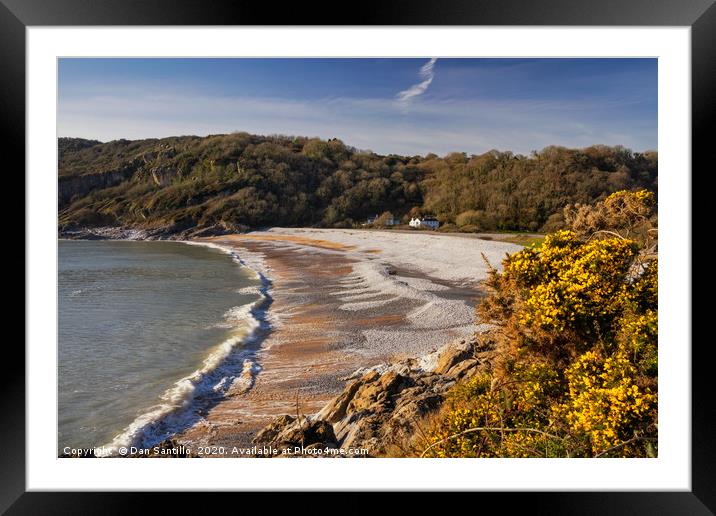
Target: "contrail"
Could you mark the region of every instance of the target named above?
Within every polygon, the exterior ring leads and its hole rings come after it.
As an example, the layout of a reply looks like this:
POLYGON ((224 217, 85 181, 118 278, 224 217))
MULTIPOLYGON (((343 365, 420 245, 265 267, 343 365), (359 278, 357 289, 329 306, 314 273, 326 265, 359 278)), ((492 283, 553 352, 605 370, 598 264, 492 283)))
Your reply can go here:
POLYGON ((405 102, 424 93, 433 80, 434 78, 434 66, 438 58, 432 58, 420 68, 420 75, 423 80, 407 89, 398 93, 397 98, 400 102, 405 102))

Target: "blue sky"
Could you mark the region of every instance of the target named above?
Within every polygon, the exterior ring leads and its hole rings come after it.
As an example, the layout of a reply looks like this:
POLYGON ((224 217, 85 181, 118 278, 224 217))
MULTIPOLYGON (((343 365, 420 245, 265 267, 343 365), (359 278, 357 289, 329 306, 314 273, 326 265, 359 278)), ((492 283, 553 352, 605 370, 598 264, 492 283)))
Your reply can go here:
POLYGON ((200 135, 245 131, 257 134, 280 134, 339 138, 350 145, 384 154, 445 154, 456 150, 478 154, 494 148, 526 154, 552 144, 578 148, 594 144, 623 145, 636 151, 657 150, 657 59, 460 59, 427 57, 419 59, 63 59, 59 61, 58 135, 98 139, 103 141, 193 134, 200 135))

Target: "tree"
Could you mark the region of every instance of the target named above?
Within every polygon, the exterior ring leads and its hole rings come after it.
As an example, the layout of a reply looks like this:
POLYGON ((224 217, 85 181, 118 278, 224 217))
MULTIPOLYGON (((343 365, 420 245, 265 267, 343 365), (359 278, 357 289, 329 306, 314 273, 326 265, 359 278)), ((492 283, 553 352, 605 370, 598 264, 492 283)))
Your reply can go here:
MULTIPOLYGON (((494 150, 480 155, 453 153, 441 158, 436 155, 416 156, 380 155, 347 147, 342 141, 278 135, 264 136, 236 133, 201 137, 192 136, 103 143, 78 139, 58 139, 60 226, 93 225, 104 219, 87 215, 112 213, 116 225, 147 228, 164 227, 191 211, 191 218, 209 226, 225 220, 222 210, 231 210, 231 217, 238 216, 235 206, 225 200, 245 188, 254 187, 257 199, 276 199, 277 209, 271 208, 261 223, 293 226, 316 225, 334 226, 349 219, 364 220, 367 216, 390 210, 397 216, 431 213, 444 223, 455 224, 463 231, 508 230, 554 230, 565 226, 563 210, 568 204, 575 214, 584 206, 607 199, 618 187, 633 190, 644 188, 656 193, 658 164, 657 153, 635 153, 619 147, 596 146, 584 149, 549 147, 528 157, 494 150), (153 169, 166 179, 156 184, 152 177, 153 169)), ((615 206, 625 200, 611 199, 615 206)), ((626 237, 636 238, 633 231, 626 237)))
POLYGON ((391 225, 394 218, 393 214, 389 211, 385 211, 376 219, 373 225, 379 227, 385 227, 391 225))

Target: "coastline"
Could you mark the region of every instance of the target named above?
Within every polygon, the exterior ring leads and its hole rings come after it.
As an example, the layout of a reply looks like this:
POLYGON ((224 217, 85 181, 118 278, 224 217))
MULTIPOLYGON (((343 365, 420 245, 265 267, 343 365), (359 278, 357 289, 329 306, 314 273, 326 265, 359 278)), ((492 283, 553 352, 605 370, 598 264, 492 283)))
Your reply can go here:
POLYGON ((172 437, 178 444, 190 447, 251 447, 255 434, 275 417, 284 414, 314 415, 340 393, 348 381, 363 372, 382 367, 394 361, 427 355, 452 340, 468 337, 480 328, 474 322, 474 302, 481 294, 478 285, 488 271, 480 253, 485 253, 493 266, 498 266, 505 253, 519 250, 521 246, 506 243, 467 239, 456 240, 451 236, 423 233, 410 234, 340 230, 293 229, 274 228, 267 231, 193 239, 190 243, 218 247, 240 258, 271 284, 271 307, 266 316, 270 329, 255 353, 257 374, 248 389, 231 389, 192 426, 172 437))
MULTIPOLYGON (((270 327, 266 319, 267 310, 271 303, 270 289, 271 283, 262 271, 259 263, 252 262, 249 256, 240 257, 233 251, 208 243, 174 241, 177 245, 184 244, 200 247, 211 247, 226 253, 234 263, 255 274, 259 285, 242 288, 239 292, 259 296, 251 303, 233 307, 224 315, 234 329, 225 340, 212 343, 199 366, 189 374, 174 381, 164 391, 157 403, 140 412, 130 424, 120 430, 114 438, 96 448, 96 456, 101 457, 119 456, 121 448, 150 448, 161 444, 186 428, 191 427, 226 392, 243 392, 251 389, 256 375, 260 370, 255 359, 255 352, 270 327)), ((133 240, 121 239, 127 243, 133 240)))
MULTIPOLYGON (((505 253, 519 250, 521 246, 504 242, 464 238, 425 232, 406 233, 389 231, 331 230, 300 228, 273 228, 266 231, 172 240, 189 245, 214 248, 228 254, 235 263, 252 271, 260 283, 260 299, 248 306, 245 315, 250 324, 246 333, 222 343, 210 353, 201 368, 167 388, 161 404, 141 415, 104 447, 99 456, 117 456, 121 447, 148 448, 168 442, 189 449, 206 448, 253 447, 256 435, 277 416, 288 414, 312 417, 339 395, 350 381, 372 371, 385 371, 401 360, 423 361, 449 342, 468 339, 482 328, 474 319, 474 302, 482 295, 479 285, 489 269, 483 257, 498 269, 505 253)), ((110 240, 160 240, 130 229, 105 233, 110 240)))

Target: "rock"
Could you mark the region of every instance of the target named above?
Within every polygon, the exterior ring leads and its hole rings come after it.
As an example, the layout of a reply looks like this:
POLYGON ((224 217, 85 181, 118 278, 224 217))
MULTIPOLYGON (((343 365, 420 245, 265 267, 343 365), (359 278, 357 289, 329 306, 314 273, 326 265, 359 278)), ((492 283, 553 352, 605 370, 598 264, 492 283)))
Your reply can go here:
POLYGON ((316 415, 298 420, 291 416, 280 416, 257 434, 254 443, 271 444, 278 448, 290 446, 320 447, 324 445, 367 450, 367 456, 380 456, 409 446, 415 435, 421 432, 419 425, 426 416, 439 410, 449 390, 458 382, 490 367, 490 362, 495 352, 478 350, 477 339, 460 339, 452 342, 435 351, 429 360, 411 358, 354 373, 347 378, 352 379, 338 396, 328 403, 316 415))
MULTIPOLYGON (((403 388, 411 383, 410 379, 392 370, 383 374, 375 381, 368 381, 361 385, 348 405, 347 409, 352 412, 356 412, 370 409, 378 411, 385 405, 392 403, 392 396, 396 394, 403 388)), ((378 373, 372 373, 371 378, 378 373)))
POLYGON ((318 444, 325 445, 331 443, 335 444, 337 440, 332 425, 326 421, 322 420, 310 421, 301 420, 296 422, 278 436, 285 443, 307 446, 314 444, 318 444))
POLYGON ((300 418, 284 415, 276 418, 256 435, 252 442, 256 444, 272 445, 278 448, 304 446, 317 444, 325 447, 336 446, 337 440, 332 426, 329 422, 319 419, 300 418))
POLYGON ((81 197, 87 194, 93 190, 98 190, 114 186, 128 179, 134 174, 138 167, 138 162, 132 162, 114 170, 100 171, 82 175, 66 176, 62 175, 58 177, 58 201, 61 208, 67 204, 74 198, 81 197))
POLYGON ((249 227, 238 224, 233 224, 224 222, 209 226, 196 226, 192 219, 178 221, 174 223, 160 227, 148 228, 140 228, 109 226, 101 226, 83 227, 72 223, 58 227, 58 234, 59 238, 90 240, 184 240, 201 237, 222 235, 247 231, 249 227))
POLYGON ((253 440, 254 443, 270 443, 275 440, 277 436, 295 421, 295 417, 288 415, 281 415, 276 418, 261 430, 257 434, 253 440))
POLYGON ((434 372, 438 374, 446 374, 455 364, 468 358, 473 355, 473 346, 468 342, 464 340, 451 343, 445 346, 441 351, 438 358, 438 362, 434 372))
POLYGON ((468 378, 472 376, 478 369, 481 363, 480 360, 474 358, 470 358, 458 362, 451 367, 446 374, 449 377, 457 379, 468 378))
POLYGON ((178 175, 177 169, 172 167, 166 166, 161 166, 148 169, 153 181, 156 185, 161 187, 169 185, 178 175))
POLYGON ((349 404, 362 384, 361 380, 358 380, 351 383, 345 388, 344 392, 323 408, 318 416, 322 419, 324 419, 332 424, 342 419, 345 415, 349 404))
POLYGON ((209 226, 197 226, 191 227, 180 233, 177 236, 182 239, 186 239, 213 236, 218 236, 235 233, 241 233, 245 232, 249 229, 246 225, 227 223, 229 222, 222 222, 209 226))

